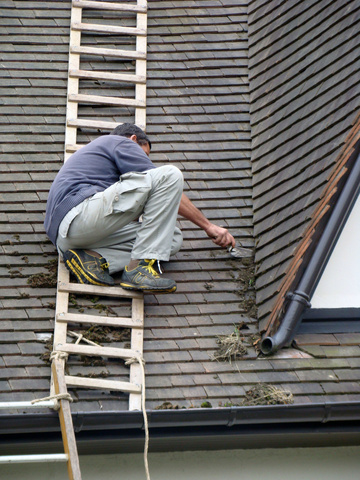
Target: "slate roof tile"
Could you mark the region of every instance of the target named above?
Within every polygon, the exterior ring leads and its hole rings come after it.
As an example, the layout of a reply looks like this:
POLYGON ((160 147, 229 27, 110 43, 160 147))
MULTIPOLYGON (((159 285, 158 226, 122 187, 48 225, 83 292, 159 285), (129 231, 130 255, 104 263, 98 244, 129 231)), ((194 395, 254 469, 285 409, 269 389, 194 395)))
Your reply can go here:
MULTIPOLYGON (((170 161, 184 170, 189 195, 209 217, 229 226, 242 244, 253 246, 250 157, 251 147, 247 67, 246 6, 232 0, 221 2, 200 1, 149 2, 149 34, 147 131, 154 141, 152 157, 158 165, 170 161)), ((53 333, 54 311, 49 307, 54 301, 55 289, 31 289, 25 280, 36 271, 46 272, 47 261, 56 257, 54 249, 46 239, 42 227, 44 204, 51 181, 62 162, 65 101, 70 1, 61 2, 31 2, 31 10, 25 2, 6 2, 6 16, 9 34, 2 50, 8 69, 0 74, 4 86, 9 87, 11 104, 0 106, 0 115, 5 115, 1 130, 8 140, 5 148, 3 174, 12 176, 0 183, 1 206, 9 202, 10 207, 0 219, 1 239, 19 234, 20 245, 2 245, 6 252, 19 251, 19 256, 2 255, 0 275, 7 280, 2 289, 4 294, 8 293, 4 331, 10 339, 1 345, 12 349, 13 354, 3 354, 0 360, 0 373, 8 373, 12 384, 6 384, 0 398, 15 399, 43 396, 49 385, 49 367, 38 355, 46 352, 46 344, 36 335, 53 333), (8 265, 25 277, 10 275, 8 265), (22 293, 31 297, 18 298, 22 293), (26 118, 26 130, 21 123, 26 118)), ((203 233, 185 220, 179 220, 185 235, 184 250, 165 268, 179 283, 178 293, 168 296, 148 295, 146 301, 145 357, 148 380, 148 407, 153 408, 168 400, 187 406, 199 405, 206 398, 216 407, 229 401, 239 404, 245 393, 244 386, 261 379, 294 389, 297 402, 317 401, 323 391, 319 384, 300 379, 293 371, 307 372, 314 368, 322 368, 321 382, 327 383, 328 367, 322 362, 329 361, 329 368, 347 370, 351 360, 355 369, 359 359, 348 344, 340 345, 338 351, 319 350, 313 353, 324 356, 312 366, 313 359, 304 358, 293 361, 259 359, 252 347, 244 359, 230 364, 210 361, 210 354, 215 351, 217 335, 234 332, 234 324, 244 321, 247 325, 246 336, 256 333, 256 320, 247 315, 238 292, 242 290, 238 278, 241 262, 230 258, 207 242, 203 233)), ((73 405, 73 411, 127 409, 127 395, 77 390, 78 402, 73 405)), ((110 377, 123 376, 128 372, 120 362, 108 361, 102 366, 86 366, 75 356, 69 363, 69 369, 77 374, 106 372, 110 377)), ((133 110, 80 105, 80 112, 85 117, 120 121, 131 118, 133 110)), ((110 70, 119 64, 109 59, 104 61, 86 56, 84 63, 88 68, 110 70)), ((85 43, 117 47, 119 40, 114 36, 108 40, 101 36, 83 35, 85 43)), ((283 266, 293 253, 292 248, 283 248, 273 264, 282 276, 283 266)), ((343 395, 354 395, 354 380, 344 372, 343 395)), ((85 143, 98 135, 96 131, 83 129, 79 138, 85 143)), ((274 226, 287 221, 275 207, 271 221, 274 226)), ((304 195, 296 205, 310 207, 319 196, 318 192, 311 201, 304 195)), ((104 301, 118 314, 129 310, 128 305, 117 305, 104 301)), ((293 6, 286 2, 281 7, 281 16, 292 10, 291 16, 295 18, 293 6)), ((271 272, 271 255, 269 251, 264 262, 266 271, 271 272)), ((258 7, 253 15, 258 25, 264 17, 258 7)), ((114 86, 99 85, 102 94, 114 91, 114 86)), ((260 121, 253 117, 254 128, 263 136, 260 121)), ((96 91, 94 82, 86 82, 85 88, 96 91)), ((281 106, 276 98, 271 103, 277 104, 280 125, 281 106)), ((264 6, 271 11, 275 8, 272 1, 264 6)), ((121 86, 121 92, 130 94, 131 89, 121 86)), ((124 68, 130 72, 134 69, 128 62, 124 68)), ((280 171, 283 167, 280 159, 275 165, 280 171)), ((91 312, 85 301, 81 300, 86 311, 91 312)), ((317 61, 312 55, 310 69, 317 61)), ((295 188, 289 180, 289 192, 295 188)), ((272 245, 267 239, 264 247, 272 245)), ((254 112, 259 107, 253 103, 254 112)))
MULTIPOLYGON (((281 263, 276 257, 282 255, 283 273, 290 264, 292 253, 288 256, 280 253, 289 241, 295 247, 297 242, 293 235, 284 237, 283 248, 278 238, 291 225, 300 225, 304 216, 303 207, 307 204, 307 216, 311 219, 312 211, 321 197, 320 185, 325 185, 329 174, 327 170, 335 160, 355 115, 359 90, 358 86, 352 83, 354 76, 350 74, 353 65, 357 69, 355 42, 358 17, 357 8, 352 1, 340 6, 333 4, 329 10, 324 2, 312 2, 310 11, 316 13, 310 17, 305 13, 298 15, 303 6, 296 2, 290 6, 278 5, 274 2, 267 6, 255 1, 256 16, 250 13, 250 77, 253 150, 255 233, 260 239, 257 260, 267 258, 264 271, 260 272, 258 299, 265 303, 260 307, 260 316, 270 311, 275 299, 281 277, 274 281, 274 275, 270 276, 271 285, 265 290, 266 278, 264 273, 274 270, 268 267, 281 263), (300 163, 306 161, 312 166, 308 170, 308 177, 298 174, 300 163), (286 198, 296 198, 300 199, 288 207, 286 198), (277 12, 273 20, 267 16, 266 11, 277 12), (281 49, 281 57, 276 64, 272 61, 281 49), (277 187, 278 197, 271 200, 271 193, 277 187), (326 30, 328 34, 320 39, 316 36, 326 30), (276 253, 271 254, 271 247, 276 241, 276 253), (274 232, 273 243, 269 236, 270 230, 274 232), (301 33, 301 41, 294 41, 301 33), (340 33, 347 30, 350 35, 340 33), (324 129, 324 116, 327 121, 324 129), (269 246, 260 248, 268 242, 269 246), (305 22, 300 21, 303 15, 305 22)), ((301 238, 301 227, 293 231, 301 238)), ((307 224, 303 221, 303 232, 307 224)))

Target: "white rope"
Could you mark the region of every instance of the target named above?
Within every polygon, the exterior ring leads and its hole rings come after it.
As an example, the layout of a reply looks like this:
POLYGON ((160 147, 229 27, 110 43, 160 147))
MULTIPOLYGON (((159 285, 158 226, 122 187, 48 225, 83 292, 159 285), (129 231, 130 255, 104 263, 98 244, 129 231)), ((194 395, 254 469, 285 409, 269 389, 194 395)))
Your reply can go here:
POLYGON ((147 480, 151 480, 150 475, 148 463, 148 457, 149 437, 149 433, 148 420, 146 411, 145 400, 146 400, 145 395, 145 371, 144 367, 145 361, 141 355, 136 355, 125 362, 126 365, 130 365, 133 363, 138 362, 140 366, 142 375, 142 383, 141 400, 142 408, 144 423, 145 434, 144 455, 144 464, 146 475, 147 480))
POLYGON ((77 338, 75 344, 77 344, 81 341, 83 341, 91 345, 99 347, 101 347, 103 346, 99 344, 87 339, 87 338, 82 335, 84 334, 79 334, 75 332, 71 331, 68 331, 67 334, 69 335, 77 338))
POLYGON ((66 352, 58 351, 53 351, 50 355, 50 360, 53 361, 54 359, 58 359, 57 360, 61 359, 66 361, 68 358, 68 354, 66 352))
MULTIPOLYGON (((45 397, 37 399, 32 400, 31 403, 32 404, 45 401, 52 400, 58 401, 59 400, 68 400, 69 402, 73 402, 73 399, 69 393, 61 393, 63 394, 58 394, 52 395, 45 397)), ((58 403, 55 403, 54 405, 54 409, 58 411, 60 407, 58 403)))

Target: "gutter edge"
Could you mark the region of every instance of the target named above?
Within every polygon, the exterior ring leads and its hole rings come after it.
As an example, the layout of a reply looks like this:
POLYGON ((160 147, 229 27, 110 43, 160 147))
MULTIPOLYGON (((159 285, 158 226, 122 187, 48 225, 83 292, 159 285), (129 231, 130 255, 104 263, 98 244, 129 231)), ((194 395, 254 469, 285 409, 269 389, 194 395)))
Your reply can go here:
MULTIPOLYGON (((295 424, 310 423, 323 424, 331 422, 349 422, 360 421, 360 401, 351 401, 347 402, 330 402, 289 405, 280 405, 245 407, 228 407, 212 409, 168 410, 151 410, 147 411, 150 429, 155 429, 221 427, 231 428, 237 426, 274 425, 291 423, 295 424)), ((142 430, 144 426, 142 411, 96 412, 77 412, 72 414, 75 432, 93 432, 117 430, 142 430)), ((0 416, 0 435, 14 434, 18 435, 39 432, 56 432, 60 430, 57 412, 50 413, 16 414, 6 414, 0 416)))

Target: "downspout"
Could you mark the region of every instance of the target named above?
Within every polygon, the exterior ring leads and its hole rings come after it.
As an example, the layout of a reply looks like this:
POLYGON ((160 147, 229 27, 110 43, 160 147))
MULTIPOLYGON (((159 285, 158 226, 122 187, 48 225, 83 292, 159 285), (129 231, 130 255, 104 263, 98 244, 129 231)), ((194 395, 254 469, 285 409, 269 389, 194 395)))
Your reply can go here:
POLYGON ((310 308, 310 300, 335 245, 356 200, 359 194, 360 188, 360 165, 359 142, 353 155, 358 155, 356 161, 337 201, 313 254, 296 290, 288 295, 289 302, 281 324, 279 328, 274 335, 263 338, 260 345, 261 352, 266 355, 272 354, 282 347, 290 342, 293 337, 300 322, 305 309, 310 308))

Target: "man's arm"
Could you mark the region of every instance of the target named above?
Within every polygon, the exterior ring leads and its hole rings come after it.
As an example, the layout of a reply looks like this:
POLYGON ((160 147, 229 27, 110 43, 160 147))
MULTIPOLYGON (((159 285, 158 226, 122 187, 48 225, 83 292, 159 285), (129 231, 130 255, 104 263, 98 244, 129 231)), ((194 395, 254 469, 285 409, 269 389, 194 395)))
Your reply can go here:
POLYGON ((179 208, 179 214, 192 222, 204 230, 207 235, 211 238, 214 243, 220 246, 225 248, 231 245, 235 248, 235 240, 233 236, 229 233, 227 229, 218 226, 210 222, 190 200, 185 194, 183 194, 181 200, 179 208))

